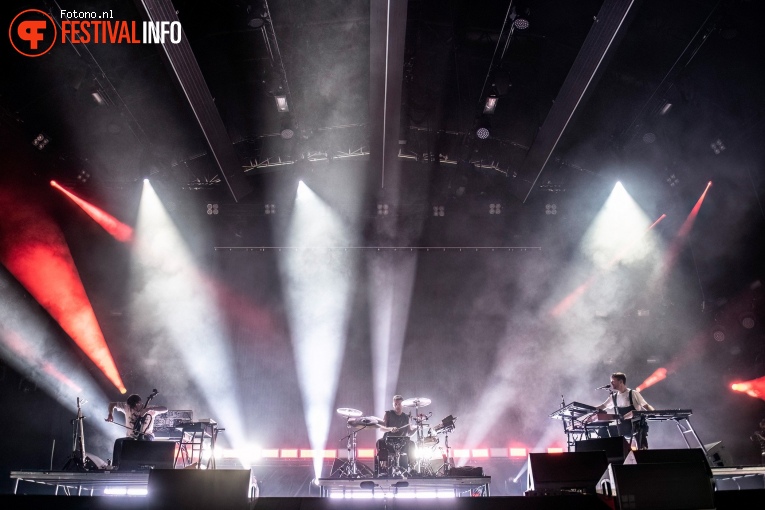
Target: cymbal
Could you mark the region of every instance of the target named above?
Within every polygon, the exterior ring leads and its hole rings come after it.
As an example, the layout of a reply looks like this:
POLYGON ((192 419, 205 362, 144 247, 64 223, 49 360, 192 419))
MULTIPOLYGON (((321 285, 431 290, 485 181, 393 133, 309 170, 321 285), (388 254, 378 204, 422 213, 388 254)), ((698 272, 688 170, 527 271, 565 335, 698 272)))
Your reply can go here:
POLYGON ((413 398, 407 399, 402 402, 402 407, 424 407, 430 405, 432 401, 428 398, 422 397, 415 397, 413 398))
POLYGON ((362 411, 356 409, 350 408, 338 408, 336 412, 340 415, 348 417, 358 417, 363 415, 362 411))
POLYGON ((360 417, 349 417, 347 421, 348 426, 359 429, 370 428, 380 428, 383 424, 383 419, 373 416, 362 416, 360 417))

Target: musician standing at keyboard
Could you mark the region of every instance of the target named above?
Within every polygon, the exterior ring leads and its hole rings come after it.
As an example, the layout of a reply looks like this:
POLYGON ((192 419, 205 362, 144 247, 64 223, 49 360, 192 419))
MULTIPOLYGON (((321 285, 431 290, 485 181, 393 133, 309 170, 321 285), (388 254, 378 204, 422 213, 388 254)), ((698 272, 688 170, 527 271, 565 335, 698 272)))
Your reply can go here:
POLYGON ((653 407, 647 403, 639 391, 628 388, 626 384, 626 375, 621 372, 611 374, 611 384, 610 395, 601 405, 597 406, 597 410, 612 409, 620 416, 622 421, 615 427, 609 427, 609 435, 614 436, 618 435, 634 437, 639 449, 648 449, 647 437, 648 431, 648 425, 643 420, 633 419, 632 411, 654 411, 653 407))
POLYGON ((755 431, 750 438, 754 442, 759 446, 761 453, 761 464, 765 467, 765 419, 762 419, 759 424, 759 430, 755 431))

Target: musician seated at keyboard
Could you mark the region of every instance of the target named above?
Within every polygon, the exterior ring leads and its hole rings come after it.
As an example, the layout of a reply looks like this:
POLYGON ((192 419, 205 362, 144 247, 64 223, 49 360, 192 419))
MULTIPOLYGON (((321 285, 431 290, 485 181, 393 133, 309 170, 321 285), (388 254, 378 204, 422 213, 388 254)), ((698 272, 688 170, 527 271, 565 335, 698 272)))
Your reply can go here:
MULTIPOLYGON (((412 423, 408 414, 403 413, 403 396, 399 395, 394 395, 393 400, 393 409, 385 411, 383 420, 383 424, 379 429, 385 432, 382 439, 378 440, 376 445, 378 453, 376 460, 378 467, 378 474, 384 474, 384 472, 390 469, 389 459, 395 464, 395 459, 392 459, 394 453, 389 447, 390 441, 385 441, 389 437, 404 437, 408 438, 416 428, 416 425, 412 423)), ((407 469, 409 464, 409 457, 412 457, 412 464, 414 461, 414 456, 416 451, 414 443, 410 440, 406 439, 406 445, 399 450, 401 454, 399 458, 399 467, 403 469, 407 469)))
POLYGON ((634 417, 632 411, 654 411, 653 407, 647 403, 639 391, 628 388, 626 384, 626 375, 621 372, 611 374, 611 394, 601 405, 597 406, 597 410, 615 409, 615 414, 619 415, 623 421, 616 426, 609 426, 605 434, 612 437, 620 435, 635 439, 639 449, 648 449, 647 437, 649 428, 645 421, 634 417))

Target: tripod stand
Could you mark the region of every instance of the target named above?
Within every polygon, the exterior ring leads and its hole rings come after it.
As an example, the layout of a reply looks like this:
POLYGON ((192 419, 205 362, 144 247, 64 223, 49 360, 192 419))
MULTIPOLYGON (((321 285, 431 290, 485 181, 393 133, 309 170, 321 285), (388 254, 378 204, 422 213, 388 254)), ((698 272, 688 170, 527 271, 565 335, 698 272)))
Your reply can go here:
POLYGON ((347 439, 347 460, 338 465, 330 474, 330 478, 334 477, 345 478, 352 478, 373 477, 374 473, 370 468, 361 463, 357 463, 357 434, 359 430, 363 430, 365 427, 358 429, 353 428, 350 421, 347 426, 351 430, 349 434, 341 439, 347 439))
MULTIPOLYGON (((84 426, 84 417, 81 407, 88 401, 82 401, 78 396, 77 401, 77 415, 71 422, 73 427, 72 434, 73 445, 72 448, 72 453, 62 469, 64 471, 74 471, 79 472, 97 470, 99 467, 90 456, 86 454, 85 449, 84 426)), ((98 460, 102 463, 104 461, 98 460)))
POLYGON ((443 456, 443 463, 441 467, 436 471, 436 476, 449 476, 451 468, 451 460, 450 450, 451 450, 448 439, 448 435, 453 429, 453 427, 447 427, 442 429, 445 434, 445 440, 446 452, 443 456))

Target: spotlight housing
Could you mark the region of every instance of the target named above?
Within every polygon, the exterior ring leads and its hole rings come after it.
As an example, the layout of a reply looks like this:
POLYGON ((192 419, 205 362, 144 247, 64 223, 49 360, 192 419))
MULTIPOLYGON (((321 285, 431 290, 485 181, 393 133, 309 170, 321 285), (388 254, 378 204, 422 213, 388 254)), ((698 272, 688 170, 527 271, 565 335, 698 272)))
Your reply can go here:
POLYGON ((276 103, 277 109, 280 112, 289 112, 289 108, 286 95, 275 95, 274 98, 276 103))
POLYGON ((516 29, 520 30, 524 30, 528 28, 530 26, 529 21, 524 18, 516 18, 513 23, 513 25, 516 29))
POLYGON ((498 102, 498 97, 493 94, 487 97, 484 105, 483 114, 492 114, 495 112, 498 102))

